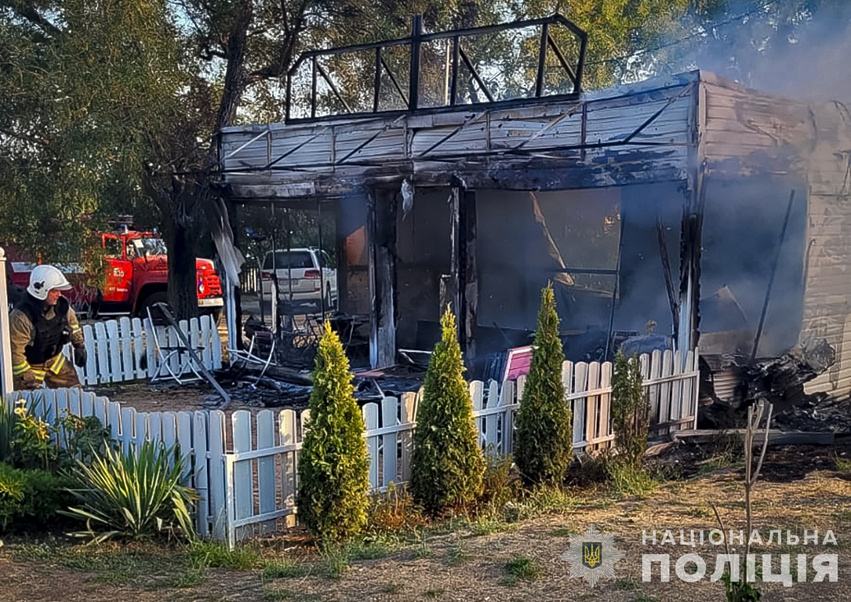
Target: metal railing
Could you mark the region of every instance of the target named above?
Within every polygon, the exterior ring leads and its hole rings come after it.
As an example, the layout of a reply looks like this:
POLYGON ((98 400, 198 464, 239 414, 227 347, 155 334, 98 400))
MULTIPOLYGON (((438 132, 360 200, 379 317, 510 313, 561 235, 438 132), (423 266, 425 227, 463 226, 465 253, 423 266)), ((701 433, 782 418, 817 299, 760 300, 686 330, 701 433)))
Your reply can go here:
MULTIPOLYGON (((314 50, 302 53, 287 74, 286 91, 286 121, 316 120, 336 116, 340 113, 318 116, 318 85, 321 78, 346 115, 360 115, 401 112, 397 110, 381 110, 381 88, 385 77, 389 78, 392 89, 404 103, 406 111, 426 110, 420 106, 421 78, 421 51, 423 44, 443 40, 451 41, 451 61, 448 67, 447 103, 439 107, 429 107, 430 111, 460 105, 459 84, 462 66, 490 104, 498 102, 464 46, 464 42, 474 37, 513 31, 533 27, 540 27, 536 73, 533 98, 575 96, 580 95, 587 43, 587 33, 559 13, 549 17, 475 28, 461 29, 436 33, 423 33, 421 15, 414 15, 411 35, 404 38, 324 50, 314 50), (349 104, 320 59, 354 54, 364 52, 374 52, 374 61, 371 111, 356 110, 349 104), (545 79, 548 50, 552 50, 560 67, 572 85, 572 93, 545 94, 545 79), (310 62, 309 116, 294 116, 293 83, 305 62, 310 62), (406 90, 387 60, 387 50, 396 47, 408 47, 410 59, 408 84, 406 90), (565 27, 575 39, 579 49, 575 64, 570 62, 552 34, 551 27, 565 27)), ((528 97, 500 101, 506 103, 528 101, 528 97)))

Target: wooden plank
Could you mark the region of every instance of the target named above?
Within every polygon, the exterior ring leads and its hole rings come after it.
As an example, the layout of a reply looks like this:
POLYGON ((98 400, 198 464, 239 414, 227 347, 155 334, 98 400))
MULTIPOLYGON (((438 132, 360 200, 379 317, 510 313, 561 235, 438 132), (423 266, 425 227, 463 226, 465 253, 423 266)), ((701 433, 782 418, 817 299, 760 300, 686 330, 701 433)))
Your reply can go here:
MULTIPOLYGON (((682 397, 684 378, 671 383, 671 396, 669 416, 671 420, 679 420, 682 416, 682 397)), ((683 375, 685 366, 682 351, 678 350, 673 354, 673 375, 683 375)))
POLYGON ((121 338, 118 327, 118 323, 114 319, 106 322, 108 341, 108 347, 110 363, 109 364, 109 382, 120 382, 123 378, 123 367, 121 364, 121 338))
MULTIPOLYGON (((194 317, 189 320, 189 329, 187 334, 190 344, 195 347, 201 346, 202 347, 206 347, 205 343, 202 339, 198 317, 194 317)), ((203 351, 199 354, 200 358, 205 368, 209 369, 213 368, 206 361, 203 351)))
MULTIPOLYGON (((768 438, 769 446, 774 445, 834 445, 836 438, 834 432, 780 431, 771 429, 768 438)), ((712 440, 720 436, 735 435, 744 437, 745 429, 689 429, 678 431, 671 434, 675 439, 704 440, 712 440)), ((755 443, 761 443, 765 436, 761 433, 755 433, 754 439, 755 443)))
POLYGON ((136 379, 145 379, 148 373, 146 368, 151 365, 147 363, 146 352, 145 334, 142 321, 138 318, 133 318, 132 323, 132 342, 133 364, 136 379))
POLYGON ((151 376, 155 374, 159 365, 159 359, 156 348, 156 344, 154 336, 155 331, 155 327, 149 319, 145 318, 144 322, 145 334, 145 348, 147 368, 146 377, 150 378, 151 376))
POLYGON ((83 392, 81 396, 81 407, 80 405, 81 416, 86 417, 94 415, 94 410, 95 394, 90 392, 83 392))
MULTIPOLYGON (((474 414, 484 408, 484 389, 482 381, 473 381, 468 384, 468 390, 472 404, 474 414)), ((478 436, 478 442, 480 447, 484 446, 485 440, 485 419, 477 416, 474 419, 478 436)))
POLYGON ((374 490, 379 488, 379 470, 378 437, 369 435, 369 432, 379 427, 378 410, 378 405, 374 403, 366 403, 362 408, 367 438, 367 446, 370 465, 369 472, 370 488, 374 490))
MULTIPOLYGON (((582 429, 581 438, 578 440, 574 439, 574 447, 580 446, 584 447, 585 442, 589 439, 593 437, 593 425, 592 421, 594 417, 592 412, 593 408, 589 406, 589 401, 587 397, 575 399, 575 407, 581 406, 582 429)), ((584 362, 579 362, 574 365, 574 386, 571 394, 575 395, 587 391, 588 381, 588 364, 584 362)))
POLYGON ((128 317, 122 317, 119 322, 120 330, 120 337, 122 376, 121 380, 127 381, 135 379, 135 364, 133 356, 133 349, 134 345, 132 323, 128 317))
POLYGON ((183 485, 195 486, 194 475, 195 477, 195 465, 197 461, 206 464, 206 458, 196 458, 194 454, 193 437, 193 423, 194 417, 192 412, 185 411, 181 411, 176 413, 176 442, 179 448, 184 464, 184 468, 183 485))
POLYGON ((107 398, 103 397, 95 397, 94 401, 93 414, 101 423, 104 427, 108 427, 108 421, 107 406, 108 402, 107 398))
MULTIPOLYGON (((281 460, 281 496, 284 507, 294 507, 296 502, 297 464, 296 460, 297 454, 293 452, 284 454, 281 460)), ((279 440, 281 446, 294 445, 300 442, 297 429, 297 417, 295 411, 287 409, 279 412, 279 440)))
MULTIPOLYGON (((661 424, 669 422, 671 401, 671 382, 663 382, 659 388, 659 413, 658 422, 661 424)), ((673 375, 673 355, 671 350, 666 349, 662 354, 662 368, 659 377, 666 378, 673 375)))
POLYGON ((212 523, 212 531, 214 539, 221 541, 226 540, 226 519, 228 502, 225 493, 226 486, 225 479, 225 440, 226 417, 224 413, 218 410, 209 411, 209 426, 208 430, 209 452, 209 482, 210 516, 212 523))
MULTIPOLYGON (((613 435, 611 416, 612 393, 602 393, 599 398, 600 417, 599 420, 599 437, 605 437, 613 435)), ((607 361, 602 364, 600 368, 600 374, 599 385, 600 389, 608 389, 612 386, 613 364, 607 361)))
MULTIPOLYGON (((210 344, 212 355, 212 369, 215 370, 221 369, 222 365, 222 345, 216 325, 210 316, 202 316, 201 319, 202 329, 205 321, 209 324, 210 340, 209 346, 210 344)), ((205 348, 207 345, 205 342, 205 348)))
MULTIPOLYGON (((504 422, 504 418, 505 414, 489 414, 484 418, 485 435, 484 444, 486 453, 489 453, 498 458, 505 454, 501 450, 501 443, 500 435, 504 434, 504 427, 500 428, 504 422)), ((500 403, 499 388, 496 380, 489 383, 485 407, 490 408, 498 408, 500 403)))
MULTIPOLYGON (((160 414, 161 430, 161 440, 166 449, 172 448, 177 445, 178 441, 177 436, 177 415, 173 412, 164 412, 160 414)), ((148 424, 151 424, 150 419, 148 424)))
MULTIPOLYGON (((233 472, 234 502, 234 516, 237 520, 254 516, 254 487, 252 475, 252 468, 253 460, 234 461, 233 472)), ((240 410, 233 413, 232 418, 232 433, 233 449, 234 453, 252 451, 253 447, 251 434, 252 428, 252 416, 250 412, 245 410, 240 410)), ((241 539, 242 533, 238 533, 236 539, 241 539)))
POLYGON ((121 420, 122 416, 120 403, 108 401, 107 404, 107 410, 108 420, 111 437, 117 441, 121 441, 123 426, 121 420))
POLYGON ((136 420, 136 410, 132 407, 121 407, 121 421, 123 429, 120 442, 125 453, 131 453, 131 450, 135 449, 135 443, 138 441, 137 432, 139 425, 136 420))
POLYGON ((109 368, 109 360, 108 337, 105 325, 102 321, 95 323, 95 333, 98 371, 97 382, 102 384, 109 382, 110 375, 109 368))
POLYGON ((147 415, 147 440, 153 442, 164 442, 163 431, 163 423, 162 425, 163 415, 159 412, 152 412, 147 415))
POLYGON ((87 354, 87 360, 84 372, 85 376, 83 383, 87 386, 92 386, 98 384, 98 377, 96 347, 95 335, 91 325, 83 325, 84 342, 87 354))
POLYGON ((600 389, 600 375, 601 367, 599 362, 590 362, 588 365, 588 374, 587 387, 585 390, 589 392, 586 405, 586 442, 602 437, 600 420, 601 416, 601 403, 600 396, 590 393, 600 389))
MULTIPOLYGON (((200 535, 208 536, 214 533, 213 526, 216 522, 216 516, 210 502, 210 473, 209 468, 212 463, 212 458, 208 458, 209 449, 208 428, 208 412, 196 411, 193 416, 192 427, 192 448, 194 460, 193 470, 194 474, 194 486, 199 496, 196 506, 197 510, 196 519, 196 529, 200 535)), ((222 460, 220 450, 217 450, 216 461, 222 460)), ((219 539, 220 541, 223 530, 219 529, 219 539)))
POLYGON ((81 416, 81 396, 82 390, 78 388, 73 388, 71 389, 62 390, 68 397, 68 412, 76 416, 81 416))
MULTIPOLYGON (((383 458, 382 487, 387 485, 391 482, 398 482, 397 470, 398 438, 398 432, 384 434, 382 437, 383 449, 383 458)), ((392 397, 385 397, 382 401, 382 424, 383 428, 398 426, 397 413, 398 415, 399 402, 398 398, 392 397)))
MULTIPOLYGON (((648 388, 648 394, 650 402, 650 425, 659 424, 660 410, 660 398, 658 385, 650 385, 648 388)), ((660 350, 655 350, 651 353, 649 380, 654 380, 660 377, 662 369, 662 356, 660 350)))
MULTIPOLYGON (((413 430, 405 429, 400 434, 400 442, 401 452, 400 456, 399 477, 401 482, 407 482, 411 479, 410 465, 413 448, 413 430)), ((400 425, 404 427, 410 425, 414 420, 418 398, 417 393, 411 392, 406 392, 402 394, 400 402, 401 406, 400 425)))
MULTIPOLYGON (((259 513, 263 514, 274 511, 276 507, 276 493, 277 489, 275 465, 276 457, 271 455, 258 460, 257 478, 259 494, 259 513)), ((256 449, 260 450, 275 447, 275 414, 270 410, 261 410, 257 415, 257 442, 256 449)))

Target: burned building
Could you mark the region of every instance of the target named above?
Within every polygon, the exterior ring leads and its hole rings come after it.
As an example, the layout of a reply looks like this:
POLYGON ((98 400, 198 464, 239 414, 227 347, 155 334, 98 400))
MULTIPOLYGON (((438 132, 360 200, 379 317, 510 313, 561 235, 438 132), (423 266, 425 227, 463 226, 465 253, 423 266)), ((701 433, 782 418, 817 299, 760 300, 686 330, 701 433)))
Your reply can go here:
POLYGON ((503 27, 539 27, 541 56, 527 95, 509 100, 488 92, 485 78, 463 51, 465 38, 501 31, 493 27, 426 35, 416 29, 410 38, 344 49, 306 53, 291 72, 287 122, 226 128, 220 135, 220 168, 228 201, 241 205, 309 206, 318 202, 335 214, 339 310, 369 321, 371 365, 393 365, 398 349, 430 349, 438 337, 438 315, 448 301, 459 316, 459 335, 468 360, 474 364, 492 352, 530 342, 542 286, 554 282, 567 357, 576 360, 603 360, 622 341, 653 331, 655 343, 683 349, 697 348, 715 371, 733 358, 771 357, 822 338, 836 351, 836 362, 808 388, 838 395, 851 392, 851 324, 849 308, 851 244, 851 117, 842 103, 806 103, 749 90, 701 70, 590 93, 581 92, 585 34, 559 16, 503 27), (350 52, 374 55, 374 97, 355 107, 322 66, 322 59, 350 52), (445 95, 437 100, 420 89, 424 47, 443 42, 447 50, 445 95), (383 58, 393 49, 406 48, 411 66, 403 79, 383 58), (573 60, 552 40, 555 27, 565 27, 577 40, 573 60), (564 70, 566 86, 551 87, 548 71, 564 70), (306 92, 296 94, 299 69, 308 69, 306 92), (300 113, 293 109, 299 99, 308 103, 300 113), (323 84, 330 102, 319 102, 323 84))

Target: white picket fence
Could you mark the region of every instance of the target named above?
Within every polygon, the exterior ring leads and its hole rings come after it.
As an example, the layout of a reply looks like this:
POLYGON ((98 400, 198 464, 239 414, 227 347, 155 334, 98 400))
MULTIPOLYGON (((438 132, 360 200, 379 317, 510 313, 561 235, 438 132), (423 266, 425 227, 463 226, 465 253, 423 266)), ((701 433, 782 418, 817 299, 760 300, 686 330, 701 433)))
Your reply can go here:
MULTIPOLYGON (((96 415, 126 450, 139 447, 144 440, 160 441, 169 446, 178 443, 189 468, 184 481, 197 489, 200 496, 195 523, 199 534, 234 544, 241 538, 277 530, 281 519, 296 513, 298 456, 310 411, 264 410, 254 413, 243 409, 228 415, 220 411, 142 413, 90 393, 73 390, 47 390, 14 395, 44 396, 42 413, 49 421, 66 411, 80 416, 96 415)), ((392 483, 402 483, 410 479, 410 464, 419 393, 404 393, 400 398, 386 397, 379 403, 367 403, 362 407, 370 462, 369 480, 372 491, 383 491, 392 483)), ((698 360, 696 351, 684 355, 668 351, 640 357, 645 390, 651 405, 651 438, 671 431, 694 428, 697 416, 698 360)), ((573 408, 573 445, 576 454, 610 446, 614 437, 611 427, 611 363, 565 363, 563 370, 566 398, 573 408)), ((522 378, 504 383, 472 381, 469 385, 481 447, 491 453, 503 455, 512 453, 514 421, 526 380, 522 378)))
MULTIPOLYGON (((170 326, 153 326, 149 320, 124 317, 118 320, 103 321, 83 326, 87 358, 86 367, 76 369, 81 382, 86 386, 148 378, 155 374, 161 362, 151 331, 155 329, 160 347, 179 347, 180 342, 175 329, 170 326)), ((199 317, 180 321, 179 326, 186 335, 191 345, 196 348, 200 360, 208 370, 222 368, 222 349, 217 327, 209 315, 199 317)), ((171 358, 169 366, 175 374, 188 373, 190 369, 187 362, 181 362, 176 355, 171 358)), ((65 350, 66 356, 71 357, 70 344, 65 350)))

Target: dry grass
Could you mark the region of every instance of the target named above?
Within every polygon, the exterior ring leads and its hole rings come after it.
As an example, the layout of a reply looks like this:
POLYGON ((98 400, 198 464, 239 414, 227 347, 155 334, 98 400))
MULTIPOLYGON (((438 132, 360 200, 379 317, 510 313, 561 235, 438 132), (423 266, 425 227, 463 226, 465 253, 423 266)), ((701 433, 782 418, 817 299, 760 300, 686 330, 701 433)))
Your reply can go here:
MULTIPOLYGON (((0 552, 0 599, 19 600, 105 601, 119 599, 147 602, 203 600, 328 600, 366 602, 373 600, 605 600, 615 602, 648 601, 723 600, 723 585, 705 580, 695 583, 644 583, 641 579, 641 553, 667 551, 676 556, 694 552, 703 554, 711 571, 720 548, 709 544, 696 548, 678 546, 665 549, 642 547, 642 530, 708 530, 716 527, 708 502, 716 503, 728 529, 744 529, 743 494, 737 471, 728 467, 680 481, 661 483, 645 497, 603 501, 598 491, 585 495, 579 490, 560 500, 545 495, 538 508, 553 512, 511 523, 512 529, 477 533, 475 523, 457 521, 451 529, 418 529, 416 537, 359 544, 324 557, 303 547, 293 551, 293 541, 269 540, 255 547, 257 560, 222 558, 214 564, 243 564, 252 568, 208 568, 194 573, 186 552, 171 549, 155 554, 109 548, 90 558, 78 550, 8 542, 0 552), (569 565, 560 557, 568 547, 570 533, 583 533, 592 523, 602 532, 615 534, 617 547, 626 556, 616 567, 617 580, 599 582, 593 591, 583 581, 569 578, 569 565)), ((764 477, 755 487, 754 502, 756 528, 797 531, 833 529, 839 542, 840 576, 839 583, 802 583, 786 589, 780 584, 763 584, 766 601, 851 600, 848 553, 851 548, 851 479, 837 468, 833 455, 820 450, 802 450, 792 457, 769 452, 764 477)), ((811 547, 805 553, 820 553, 824 549, 811 547)), ((767 552, 792 552, 768 547, 767 552)))

